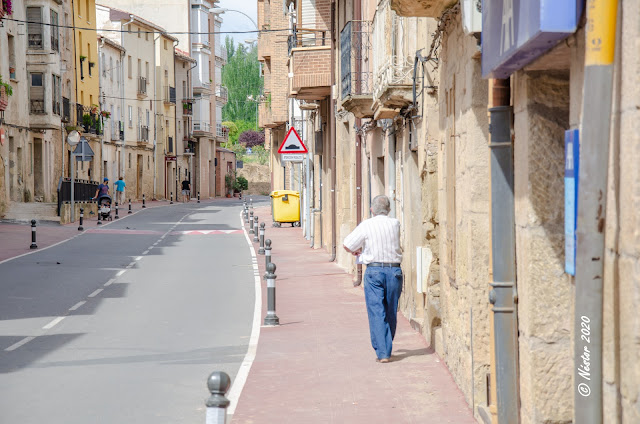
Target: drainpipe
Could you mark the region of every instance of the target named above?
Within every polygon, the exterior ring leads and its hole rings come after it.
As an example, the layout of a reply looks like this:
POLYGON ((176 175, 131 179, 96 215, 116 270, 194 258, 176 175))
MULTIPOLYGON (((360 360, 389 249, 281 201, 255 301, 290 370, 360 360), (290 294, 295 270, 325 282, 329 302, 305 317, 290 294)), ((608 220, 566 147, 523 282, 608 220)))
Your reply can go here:
POLYGON ((587 3, 587 15, 584 82, 583 95, 581 149, 579 161, 579 186, 575 290, 574 345, 574 404, 575 422, 591 424, 603 423, 602 388, 602 329, 606 207, 607 203, 609 152, 614 59, 618 0, 592 0, 587 3))
POLYGON ((498 422, 514 424, 519 423, 519 393, 517 369, 517 302, 516 279, 514 189, 513 144, 511 134, 513 111, 510 105, 510 79, 493 80, 492 106, 489 110, 490 116, 490 144, 491 226, 491 253, 492 279, 489 297, 492 308, 494 327, 494 345, 496 364, 496 374, 498 422))
MULTIPOLYGON (((156 103, 155 108, 156 108, 154 114, 155 117, 154 122, 154 135, 153 154, 154 160, 153 183, 153 199, 156 200, 157 188, 157 142, 158 116, 161 114, 157 113, 158 111, 158 106, 156 103)), ((159 33, 157 37, 154 38, 153 56, 153 60, 154 68, 156 68, 156 41, 160 38, 161 34, 159 33)), ((154 100, 158 99, 157 98, 157 71, 154 71, 153 74, 154 82, 153 86, 154 92, 154 100)), ((152 102, 152 107, 154 106, 152 102)))
POLYGON ((387 158, 386 159, 387 165, 388 195, 390 202, 390 211, 389 216, 395 218, 396 216, 396 207, 395 203, 396 197, 396 164, 395 160, 396 144, 395 125, 391 119, 385 121, 389 122, 386 128, 388 140, 387 158))
MULTIPOLYGON (((121 51, 121 59, 120 64, 122 72, 120 72, 121 76, 121 107, 123 119, 126 117, 128 118, 125 101, 125 85, 124 68, 125 70, 124 60, 126 56, 126 51, 121 51)), ((126 181, 126 166, 123 166, 126 162, 125 154, 126 156, 125 140, 120 140, 120 149, 121 153, 120 158, 120 166, 122 170, 122 176, 126 181)), ((126 29, 125 27, 132 23, 135 20, 134 15, 130 14, 130 20, 124 23, 121 27, 121 39, 120 46, 125 49, 124 37, 126 33, 126 29)))
POLYGON ((329 112, 330 138, 331 174, 332 220, 331 218, 332 255, 329 262, 335 261, 337 252, 337 216, 336 193, 336 179, 337 175, 336 164, 336 120, 335 116, 336 102, 333 89, 335 81, 335 52, 336 48, 335 35, 335 20, 336 18, 335 7, 336 9, 335 0, 332 0, 331 7, 331 78, 332 88, 330 97, 329 112))
MULTIPOLYGON (((357 129, 356 136, 356 147, 355 151, 356 159, 356 215, 356 226, 362 222, 363 215, 362 204, 362 133, 360 132, 362 127, 362 118, 356 118, 355 125, 357 129)), ((352 25, 357 23, 362 26, 362 19, 361 0, 355 0, 353 7, 353 21, 352 25)), ((361 263, 356 266, 356 285, 361 284, 363 275, 363 267, 361 263)), ((361 57, 355 60, 355 70, 357 81, 360 81, 361 76, 361 57)), ((356 94, 361 95, 361 84, 356 84, 356 94)), ((363 29, 361 26, 360 30, 362 33, 363 29)))

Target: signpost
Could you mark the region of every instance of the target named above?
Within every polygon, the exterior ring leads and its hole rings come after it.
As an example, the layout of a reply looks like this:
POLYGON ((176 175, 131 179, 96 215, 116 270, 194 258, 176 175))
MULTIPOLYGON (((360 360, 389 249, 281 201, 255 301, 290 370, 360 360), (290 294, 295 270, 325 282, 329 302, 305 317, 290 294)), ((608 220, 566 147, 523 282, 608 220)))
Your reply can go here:
POLYGON ((74 193, 75 167, 75 163, 78 158, 82 161, 91 161, 94 155, 94 153, 90 147, 86 138, 81 136, 78 132, 74 130, 69 133, 67 137, 67 142, 70 146, 75 148, 71 153, 71 161, 70 165, 71 177, 70 191, 71 215, 71 222, 75 222, 75 204, 74 193))
POLYGON ((281 162, 302 162, 305 158, 308 151, 306 147, 294 127, 291 127, 281 144, 277 152, 281 154, 281 162))

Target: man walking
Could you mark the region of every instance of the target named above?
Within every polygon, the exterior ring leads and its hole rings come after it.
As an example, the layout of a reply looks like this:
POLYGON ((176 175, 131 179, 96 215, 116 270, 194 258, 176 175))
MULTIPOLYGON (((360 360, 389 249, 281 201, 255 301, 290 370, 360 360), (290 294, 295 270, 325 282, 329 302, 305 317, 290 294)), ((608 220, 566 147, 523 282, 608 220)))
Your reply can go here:
POLYGON ((126 185, 124 181, 122 176, 120 176, 118 180, 113 184, 116 188, 116 200, 120 206, 124 204, 125 194, 125 189, 126 185))
POLYGON ((182 189, 183 203, 185 203, 190 201, 190 181, 185 177, 181 184, 182 185, 182 189))
POLYGON ((397 320, 397 306, 402 289, 403 277, 401 268, 402 252, 400 245, 400 224, 397 219, 388 217, 390 210, 390 202, 387 196, 379 195, 373 199, 371 209, 373 217, 360 223, 353 232, 346 237, 343 244, 345 250, 355 255, 361 255, 361 260, 367 267, 364 276, 364 286, 365 298, 369 322, 371 342, 379 363, 389 363, 392 350, 392 342, 395 335, 397 320))

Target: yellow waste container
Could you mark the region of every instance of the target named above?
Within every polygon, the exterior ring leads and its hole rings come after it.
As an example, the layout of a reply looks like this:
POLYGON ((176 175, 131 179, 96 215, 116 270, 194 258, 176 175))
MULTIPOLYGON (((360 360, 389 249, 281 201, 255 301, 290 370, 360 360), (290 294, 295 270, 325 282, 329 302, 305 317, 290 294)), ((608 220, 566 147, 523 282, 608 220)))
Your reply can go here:
POLYGON ((279 227, 281 223, 290 223, 296 227, 300 227, 300 207, 299 192, 288 190, 282 190, 278 191, 273 191, 270 195, 272 199, 272 214, 275 225, 279 227))

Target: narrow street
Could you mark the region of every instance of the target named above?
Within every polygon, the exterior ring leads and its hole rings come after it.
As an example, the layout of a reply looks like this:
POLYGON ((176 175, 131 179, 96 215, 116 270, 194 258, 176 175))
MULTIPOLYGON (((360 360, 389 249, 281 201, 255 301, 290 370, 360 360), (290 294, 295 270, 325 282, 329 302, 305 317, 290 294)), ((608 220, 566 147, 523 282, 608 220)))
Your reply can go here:
POLYGON ((60 423, 104 423, 145 422, 190 423, 202 421, 207 397, 206 378, 214 370, 224 371, 234 379, 246 353, 251 331, 255 298, 254 277, 249 247, 240 226, 241 201, 218 204, 193 203, 146 209, 103 226, 96 226, 92 220, 83 234, 64 243, 0 264, 0 407, 3 423, 46 423, 53 417, 60 423))

